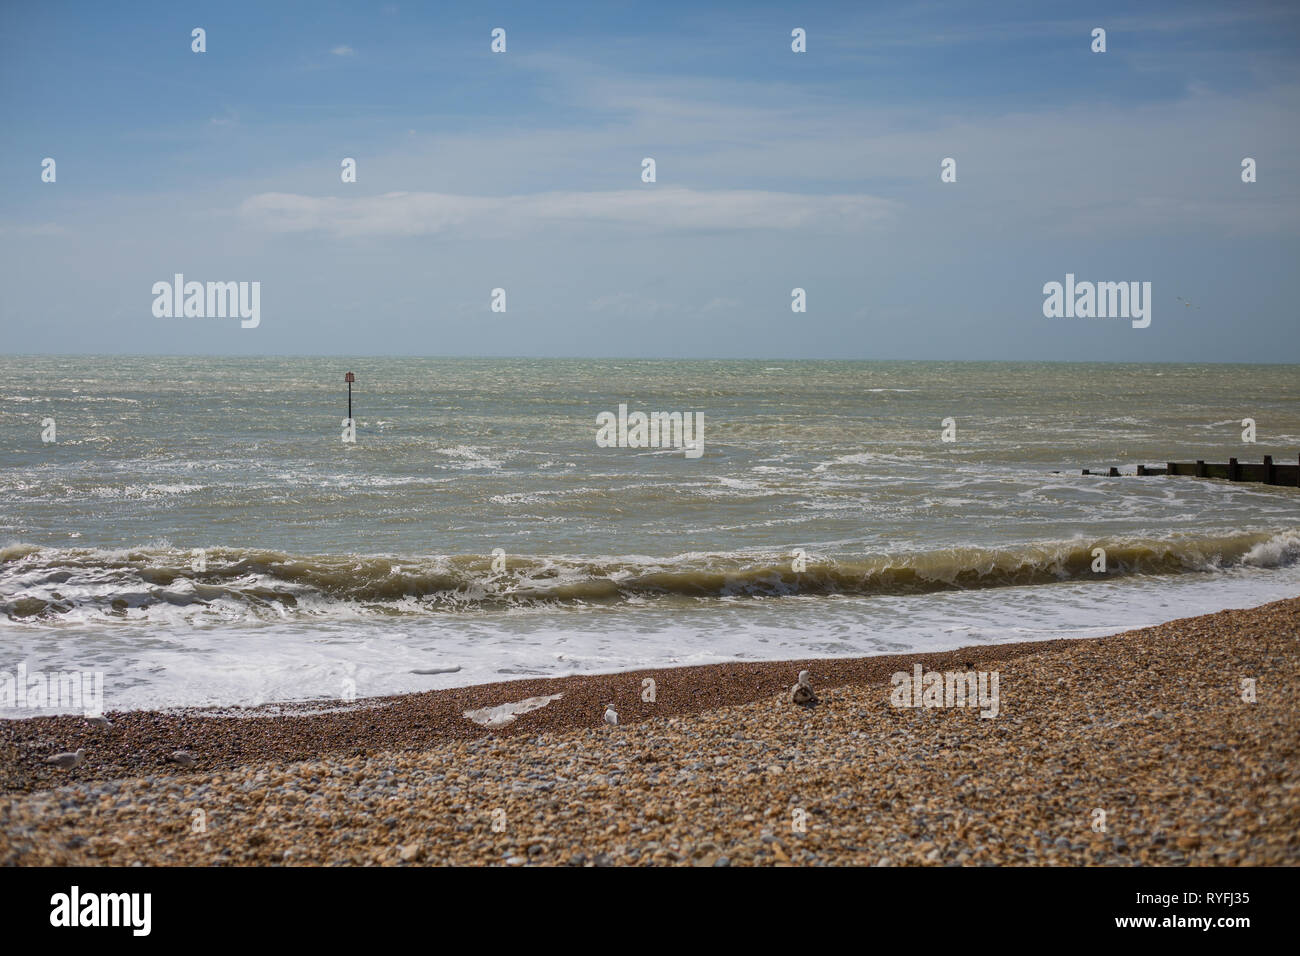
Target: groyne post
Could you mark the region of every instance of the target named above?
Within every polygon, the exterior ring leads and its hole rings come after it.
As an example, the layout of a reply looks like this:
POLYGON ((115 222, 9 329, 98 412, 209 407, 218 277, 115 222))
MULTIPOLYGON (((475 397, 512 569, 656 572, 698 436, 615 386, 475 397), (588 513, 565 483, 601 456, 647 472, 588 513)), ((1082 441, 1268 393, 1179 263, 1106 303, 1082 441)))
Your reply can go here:
MULTIPOLYGON (((1136 463, 1136 476, 1162 475, 1220 479, 1240 483, 1263 483, 1277 486, 1300 487, 1300 456, 1296 456, 1298 464, 1278 463, 1272 455, 1264 455, 1261 463, 1240 461, 1237 457, 1231 457, 1226 463, 1208 462, 1200 458, 1193 462, 1181 462, 1167 461, 1164 469, 1136 463)), ((1116 465, 1105 470, 1095 469, 1083 469, 1082 474, 1100 476, 1121 476, 1122 472, 1116 465)))

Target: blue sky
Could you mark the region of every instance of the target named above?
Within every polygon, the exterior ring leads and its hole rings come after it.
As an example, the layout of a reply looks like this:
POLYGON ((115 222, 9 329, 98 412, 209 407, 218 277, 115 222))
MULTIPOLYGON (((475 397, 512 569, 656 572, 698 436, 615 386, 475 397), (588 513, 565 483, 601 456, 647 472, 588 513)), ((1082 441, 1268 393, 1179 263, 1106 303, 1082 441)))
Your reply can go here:
POLYGON ((54 2, 0 7, 0 335, 5 353, 370 354, 1147 361, 1300 361, 1295 281, 1300 254, 1300 8, 1285 3, 1003 4, 394 4, 246 3, 110 5, 54 2), (1152 326, 1133 330, 1126 321, 1044 318, 1042 285, 1071 273, 1095 281, 1152 281, 1152 326), (180 272, 189 280, 261 282, 261 324, 153 317, 151 286, 180 272), (957 183, 939 182, 942 158, 957 159, 957 183), (491 289, 506 288, 507 313, 489 312, 491 289), (792 28, 806 28, 808 53, 790 52, 792 28), (358 182, 340 182, 342 158, 358 160, 358 182), (807 290, 808 312, 790 312, 791 288, 807 290), (1107 53, 1090 52, 1092 28, 1107 29, 1107 53), (1240 161, 1257 160, 1258 183, 1241 183, 1240 161), (507 30, 507 53, 489 51, 492 28, 507 30), (192 28, 207 30, 207 53, 190 52, 192 28), (641 159, 656 159, 657 183, 641 183, 641 159), (57 182, 41 182, 42 158, 57 160, 57 182))

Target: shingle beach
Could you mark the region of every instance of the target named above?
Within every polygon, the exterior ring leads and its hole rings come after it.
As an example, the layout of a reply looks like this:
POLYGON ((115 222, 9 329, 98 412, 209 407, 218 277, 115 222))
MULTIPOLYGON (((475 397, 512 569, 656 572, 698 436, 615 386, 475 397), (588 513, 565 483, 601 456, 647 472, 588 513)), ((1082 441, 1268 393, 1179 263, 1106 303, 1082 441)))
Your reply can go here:
POLYGON ((72 716, 0 722, 0 863, 11 865, 89 864, 364 865, 825 865, 1138 864, 1297 865, 1300 853, 1300 598, 1246 610, 1230 610, 1103 638, 975 647, 941 654, 769 663, 747 663, 504 683, 371 700, 337 713, 219 718, 195 713, 109 713, 115 726, 99 730, 72 716), (998 715, 983 719, 973 707, 904 708, 891 705, 891 674, 923 670, 998 672, 998 715), (462 716, 468 710, 556 694, 563 696, 496 729, 485 729, 462 716), (789 686, 809 668, 821 703, 806 709, 789 703, 789 686), (83 746, 86 762, 71 772, 44 766, 43 757, 83 746), (165 759, 177 748, 196 754, 197 766, 184 770, 165 759), (619 712, 617 728, 602 720, 607 701, 619 712), (643 700, 647 677, 654 681, 654 702, 643 700))

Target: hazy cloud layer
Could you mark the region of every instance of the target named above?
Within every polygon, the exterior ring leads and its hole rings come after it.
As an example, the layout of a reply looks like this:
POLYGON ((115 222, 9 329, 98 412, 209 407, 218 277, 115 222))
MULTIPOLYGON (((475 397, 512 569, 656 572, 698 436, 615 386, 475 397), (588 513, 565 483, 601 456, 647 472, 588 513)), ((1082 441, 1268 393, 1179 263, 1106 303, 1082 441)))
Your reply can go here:
POLYGON ((887 200, 858 195, 810 195, 752 190, 710 191, 647 184, 644 189, 601 192, 559 192, 503 197, 397 192, 352 199, 273 193, 255 195, 241 204, 240 212, 245 221, 257 227, 278 232, 319 232, 338 237, 419 236, 505 237, 560 224, 603 223, 657 231, 770 230, 856 231, 889 220, 897 205, 887 200))

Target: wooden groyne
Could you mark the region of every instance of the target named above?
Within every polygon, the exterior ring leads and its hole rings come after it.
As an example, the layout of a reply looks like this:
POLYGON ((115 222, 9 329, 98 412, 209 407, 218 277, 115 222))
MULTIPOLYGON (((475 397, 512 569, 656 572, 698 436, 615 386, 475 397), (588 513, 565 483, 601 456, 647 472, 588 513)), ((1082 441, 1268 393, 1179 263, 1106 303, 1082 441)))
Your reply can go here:
MULTIPOLYGON (((1300 487, 1300 455, 1294 464, 1276 464, 1272 456, 1264 456, 1262 463, 1243 463, 1233 456, 1227 463, 1210 463, 1203 460, 1192 462, 1167 462, 1164 468, 1138 464, 1136 476, 1153 476, 1160 475, 1223 479, 1229 481, 1254 482, 1287 487, 1300 487)), ((1082 475, 1122 476, 1119 469, 1113 466, 1106 471, 1083 469, 1082 475)))

